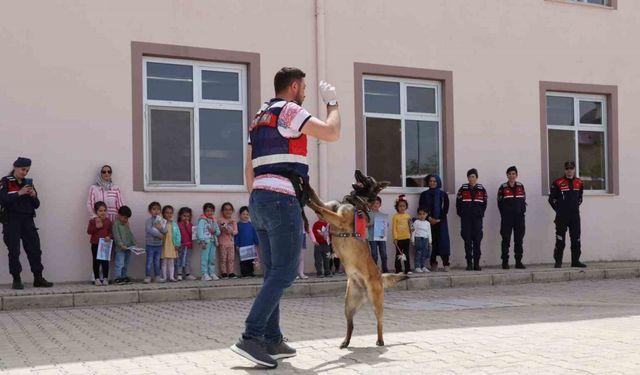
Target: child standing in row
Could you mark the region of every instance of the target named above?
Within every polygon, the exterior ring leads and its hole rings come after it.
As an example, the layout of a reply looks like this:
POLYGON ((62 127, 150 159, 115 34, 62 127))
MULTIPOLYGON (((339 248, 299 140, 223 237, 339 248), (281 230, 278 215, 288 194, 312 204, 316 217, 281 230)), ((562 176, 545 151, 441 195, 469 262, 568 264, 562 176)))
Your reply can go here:
MULTIPOLYGON (((257 234, 250 220, 249 210, 247 206, 242 206, 239 211, 239 221, 237 225, 237 229, 238 233, 235 237, 235 245, 239 248, 249 246, 253 246, 257 247, 259 243, 257 234)), ((240 263, 241 277, 255 277, 254 268, 254 261, 257 259, 249 259, 243 260, 241 259, 240 263)))
POLYGON ((411 224, 410 226, 411 217, 405 212, 408 208, 408 202, 406 199, 404 193, 396 199, 395 208, 397 212, 392 219, 392 228, 394 244, 396 248, 395 270, 397 274, 403 271, 402 266, 404 262, 404 274, 412 274, 409 257, 409 250, 411 234, 411 224))
POLYGON ((211 203, 205 203, 203 206, 203 213, 198 220, 197 231, 197 240, 202 247, 201 256, 201 266, 202 280, 209 281, 219 279, 215 272, 215 263, 217 240, 220 233, 220 229, 217 223, 214 215, 215 211, 215 206, 211 203))
POLYGON ((90 236, 90 241, 93 260, 92 264, 95 281, 94 282, 96 286, 104 285, 108 285, 109 261, 107 260, 98 260, 97 255, 100 239, 110 240, 112 237, 112 227, 110 219, 107 216, 107 207, 105 203, 101 201, 99 201, 94 204, 94 212, 97 216, 89 220, 87 232, 90 236), (102 267, 102 274, 105 279, 100 279, 100 267, 102 267))
POLYGON ((149 204, 148 209, 150 216, 145 222, 146 242, 146 263, 144 283, 150 283, 152 275, 152 267, 156 282, 161 283, 167 281, 160 276, 160 256, 161 254, 165 228, 163 228, 162 221, 160 216, 161 210, 161 204, 155 201, 149 204))
POLYGON ((121 206, 118 210, 117 218, 113 225, 112 231, 113 235, 115 251, 115 265, 116 279, 113 281, 117 284, 130 283, 131 281, 127 274, 128 267, 130 259, 130 252, 129 247, 136 246, 136 242, 128 223, 129 219, 132 214, 131 209, 127 206, 121 206))
POLYGON ((180 232, 181 242, 175 264, 175 270, 177 281, 186 280, 195 280, 195 277, 191 275, 191 254, 193 250, 193 236, 192 211, 189 207, 181 207, 178 213, 178 227, 180 232))
POLYGON ((368 226, 367 239, 370 245, 371 254, 375 264, 377 264, 379 253, 381 264, 382 273, 388 273, 386 246, 388 223, 388 215, 380 211, 382 200, 378 195, 375 200, 371 205, 371 209, 369 213, 370 220, 368 226), (378 228, 375 224, 378 220, 378 225, 382 224, 384 228, 378 228), (374 233, 377 229, 380 233, 374 233))
POLYGON ((173 219, 173 207, 169 205, 163 207, 162 212, 163 217, 166 222, 164 225, 164 236, 162 242, 162 252, 161 256, 162 262, 162 279, 172 282, 178 281, 174 277, 174 267, 175 261, 178 255, 178 249, 181 244, 181 238, 180 231, 177 224, 173 219))
POLYGON ((330 266, 331 256, 331 251, 329 237, 329 224, 322 218, 318 218, 320 219, 313 224, 312 228, 314 243, 314 263, 316 271, 316 276, 320 278, 323 277, 329 277, 331 274, 330 266))
POLYGON ((229 202, 225 202, 221 207, 222 217, 219 221, 220 230, 221 232, 218 239, 218 243, 220 247, 221 259, 220 269, 222 278, 235 278, 237 277, 234 272, 235 264, 235 251, 234 236, 238 234, 237 222, 232 217, 234 210, 233 205, 229 202))
POLYGON ((432 241, 431 230, 431 226, 427 218, 427 211, 423 208, 418 208, 418 217, 413 223, 413 230, 411 234, 411 242, 415 248, 415 273, 430 272, 425 264, 427 259, 429 259, 431 255, 431 245, 432 241))

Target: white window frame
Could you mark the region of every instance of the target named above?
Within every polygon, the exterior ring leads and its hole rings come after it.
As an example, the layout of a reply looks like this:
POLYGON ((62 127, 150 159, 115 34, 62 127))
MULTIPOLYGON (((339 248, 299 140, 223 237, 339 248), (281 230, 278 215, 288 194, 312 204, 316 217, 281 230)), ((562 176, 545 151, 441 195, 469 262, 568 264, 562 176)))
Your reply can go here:
MULTIPOLYGON (((607 99, 606 95, 581 94, 562 92, 547 91, 545 98, 550 96, 565 97, 573 98, 574 121, 574 125, 559 125, 549 124, 547 119, 547 153, 549 153, 549 134, 548 130, 561 130, 574 132, 574 146, 575 152, 574 159, 576 166, 576 176, 580 178, 579 171, 579 165, 580 161, 579 154, 579 146, 578 131, 585 131, 600 132, 604 133, 604 163, 605 189, 597 190, 585 190, 584 194, 593 194, 600 195, 607 194, 609 190, 609 170, 608 147, 607 99), (601 103, 602 113, 602 124, 584 124, 580 123, 580 101, 598 102, 601 103)), ((553 181, 557 176, 549 176, 549 181, 553 181)), ((547 154, 547 161, 551 157, 547 154)), ((547 166, 547 173, 551 174, 547 166)))
MULTIPOLYGON (((206 191, 247 192, 244 172, 241 185, 201 184, 200 167, 200 138, 199 109, 217 109, 242 111, 242 139, 246 140, 248 136, 247 111, 247 65, 240 64, 218 63, 184 59, 145 57, 142 61, 143 101, 144 111, 143 109, 144 185, 145 191, 206 191), (152 182, 150 174, 151 168, 151 151, 149 115, 151 109, 158 109, 191 109, 192 113, 192 182, 152 182), (187 65, 193 66, 193 102, 156 100, 147 99, 147 62, 187 65), (202 99, 202 70, 209 70, 238 73, 239 95, 239 101, 202 99)), ((242 142, 242 154, 241 167, 244 168, 247 150, 247 142, 242 142)))
POLYGON ((443 168, 443 152, 442 91, 441 82, 430 80, 404 78, 389 76, 363 75, 362 80, 362 92, 364 135, 365 171, 367 168, 367 148, 366 143, 367 121, 367 117, 401 120, 401 176, 402 186, 389 186, 385 191, 396 193, 419 193, 424 191, 424 187, 406 187, 406 165, 405 120, 426 121, 438 122, 439 171, 439 175, 442 176, 443 168), (366 111, 366 99, 365 80, 372 80, 400 83, 400 113, 396 114, 369 112, 366 111), (432 114, 407 111, 407 87, 411 87, 430 88, 435 89, 435 109, 436 113, 432 114))
POLYGON ((586 0, 570 0, 572 1, 595 6, 611 7, 611 0, 605 0, 606 4, 600 4, 590 3, 586 0))

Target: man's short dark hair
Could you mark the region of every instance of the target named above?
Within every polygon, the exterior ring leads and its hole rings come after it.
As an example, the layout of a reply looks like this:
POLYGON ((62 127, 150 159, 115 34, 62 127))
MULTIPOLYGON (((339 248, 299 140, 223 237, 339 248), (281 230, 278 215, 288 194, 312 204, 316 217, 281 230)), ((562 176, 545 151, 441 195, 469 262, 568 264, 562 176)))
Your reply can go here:
POLYGON ((509 174, 511 172, 516 172, 514 173, 518 174, 518 170, 517 170, 516 166, 511 166, 506 170, 506 174, 509 174))
POLYGON ((472 176, 470 175, 475 175, 477 179, 478 175, 478 172, 476 168, 472 168, 467 171, 467 177, 472 176))
POLYGON ((125 206, 121 206, 118 210, 118 214, 125 217, 129 218, 132 216, 132 212, 130 208, 128 206, 124 205, 125 206))
POLYGON ((306 77, 306 74, 301 70, 297 68, 293 67, 284 67, 275 74, 274 80, 274 88, 276 94, 281 93, 283 91, 293 83, 293 81, 302 79, 306 77))

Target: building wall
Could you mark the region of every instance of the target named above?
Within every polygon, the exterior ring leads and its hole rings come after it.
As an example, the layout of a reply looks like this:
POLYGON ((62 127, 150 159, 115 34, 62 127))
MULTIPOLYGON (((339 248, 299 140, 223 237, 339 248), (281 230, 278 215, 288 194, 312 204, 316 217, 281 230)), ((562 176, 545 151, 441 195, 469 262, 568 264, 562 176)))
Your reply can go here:
MULTIPOLYGON (((7 170, 18 154, 33 158, 32 175, 43 203, 36 217, 43 243, 45 274, 54 281, 85 280, 90 274, 90 252, 85 230, 88 214, 85 206, 87 190, 103 162, 113 166, 115 180, 133 211, 132 226, 140 243, 145 239, 142 228, 148 202, 155 200, 176 206, 188 205, 198 212, 203 202, 212 201, 218 206, 228 199, 238 208, 249 200, 246 193, 133 192, 131 121, 131 41, 138 41, 260 53, 262 98, 271 97, 273 75, 281 66, 296 66, 306 71, 309 86, 305 107, 317 114, 314 0, 183 2, 179 1, 95 2, 39 1, 14 2, 0 14, 0 48, 3 62, 0 71, 0 159, 7 170)), ((634 38, 640 31, 640 3, 620 0, 617 11, 544 0, 500 1, 433 0, 392 3, 375 0, 352 2, 326 0, 326 78, 338 88, 343 126, 342 139, 329 145, 329 198, 339 198, 348 192, 355 163, 354 62, 453 71, 455 158, 456 186, 464 182, 466 169, 476 167, 490 197, 486 218, 483 262, 499 263, 499 217, 494 196, 508 165, 516 164, 528 192, 527 233, 525 240, 525 262, 550 262, 554 240, 552 215, 541 185, 541 165, 539 81, 553 81, 613 85, 619 89, 619 149, 620 171, 632 169, 640 157, 634 145, 640 131, 633 126, 640 118, 633 104, 640 101, 640 76, 637 71, 638 51, 634 38)), ((640 180, 632 173, 620 173, 620 195, 587 196, 582 207, 584 260, 640 259, 632 235, 640 202, 632 196, 640 180)), ((464 260, 458 220, 453 211, 450 216, 453 262, 458 265, 464 260)), ((312 183, 317 184, 316 142, 310 141, 312 183)), ((133 276, 142 276, 143 259, 134 259, 131 266, 133 276)), ((395 194, 385 193, 383 211, 391 212, 395 194)), ((5 260, 0 263, 0 282, 10 281, 5 260)), ((314 268, 310 250, 306 257, 306 270, 314 268)), ((410 209, 416 208, 417 195, 410 194, 410 209)), ((23 269, 29 270, 23 254, 23 269)))

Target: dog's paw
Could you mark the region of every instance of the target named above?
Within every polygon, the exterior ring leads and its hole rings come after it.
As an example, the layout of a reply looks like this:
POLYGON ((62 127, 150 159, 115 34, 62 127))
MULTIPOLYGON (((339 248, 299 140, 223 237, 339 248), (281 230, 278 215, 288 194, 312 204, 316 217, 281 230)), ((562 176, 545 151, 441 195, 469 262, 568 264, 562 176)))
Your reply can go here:
POLYGON ((343 349, 349 346, 349 341, 346 340, 342 342, 340 346, 340 349, 343 349))
POLYGON ((377 346, 383 346, 385 345, 383 340, 378 340, 376 343, 377 346))

